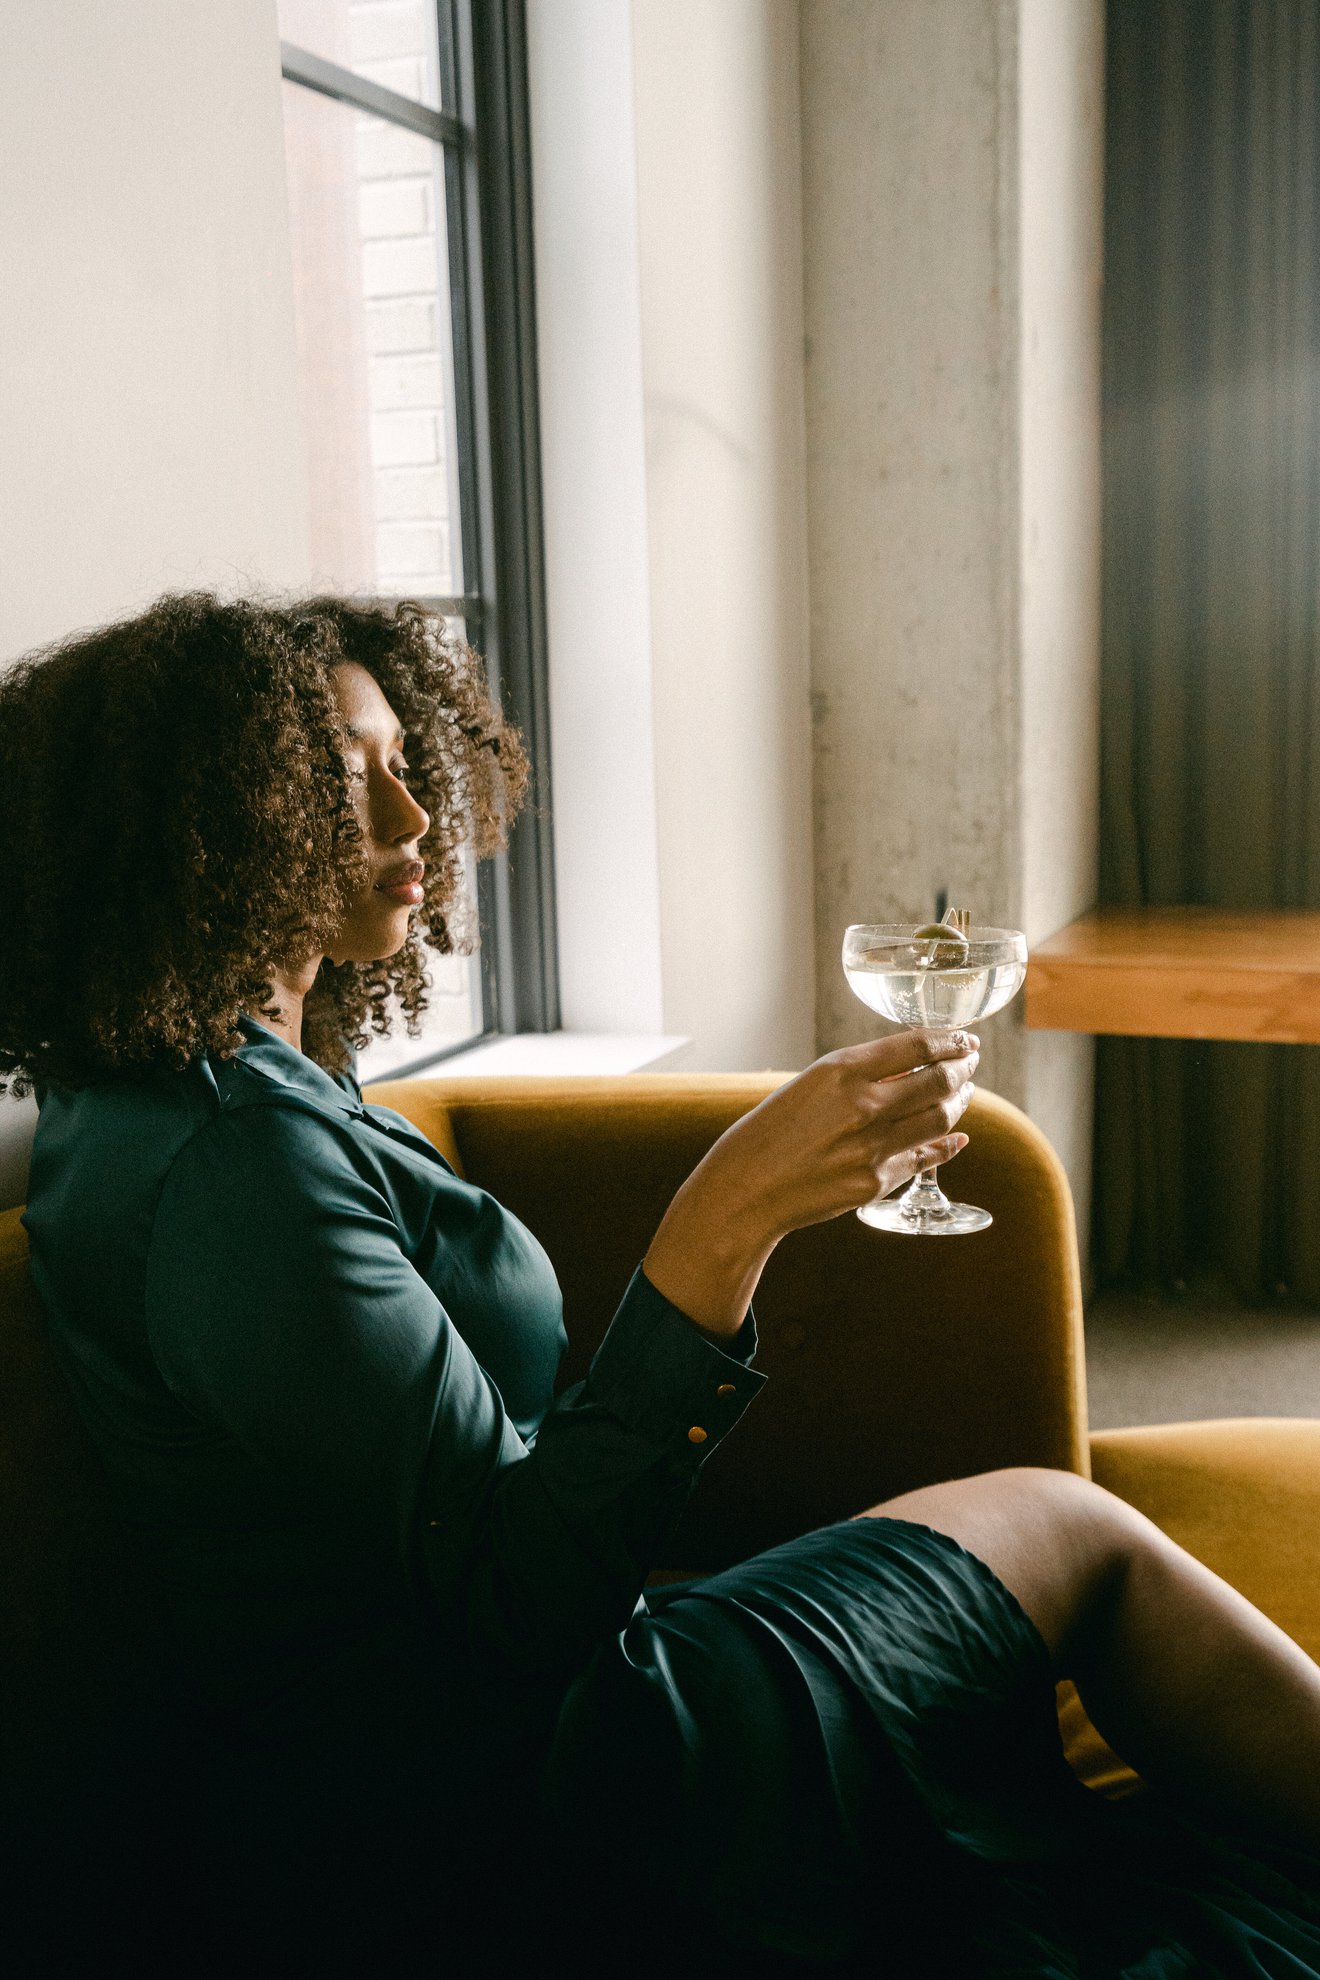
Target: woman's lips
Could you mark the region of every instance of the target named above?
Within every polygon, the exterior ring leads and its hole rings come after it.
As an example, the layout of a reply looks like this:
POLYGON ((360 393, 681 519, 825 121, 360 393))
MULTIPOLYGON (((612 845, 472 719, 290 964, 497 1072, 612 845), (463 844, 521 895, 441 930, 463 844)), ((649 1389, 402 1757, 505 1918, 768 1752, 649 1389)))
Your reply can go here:
POLYGON ((419 906, 422 902, 424 897, 422 885, 417 882, 405 882, 400 884, 379 887, 375 889, 394 901, 411 906, 419 906))

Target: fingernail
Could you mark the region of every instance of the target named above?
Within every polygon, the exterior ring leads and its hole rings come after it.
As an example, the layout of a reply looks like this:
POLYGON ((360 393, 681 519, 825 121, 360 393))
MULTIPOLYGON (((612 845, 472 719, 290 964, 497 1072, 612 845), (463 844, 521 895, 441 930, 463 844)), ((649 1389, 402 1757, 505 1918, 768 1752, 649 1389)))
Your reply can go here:
POLYGON ((975 1089, 973 1082, 969 1081, 964 1084, 961 1090, 961 1094, 964 1102, 969 1102, 974 1093, 975 1089))
POLYGON ((970 1058, 970 1069, 974 1071, 979 1064, 979 1052, 973 1051, 970 1058))

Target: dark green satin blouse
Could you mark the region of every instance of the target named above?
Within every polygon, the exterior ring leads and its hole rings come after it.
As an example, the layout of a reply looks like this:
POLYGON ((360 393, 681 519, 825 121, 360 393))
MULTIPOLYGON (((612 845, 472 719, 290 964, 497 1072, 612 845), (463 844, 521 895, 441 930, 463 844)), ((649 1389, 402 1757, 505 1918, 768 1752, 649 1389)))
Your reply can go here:
POLYGON ((636 1272, 584 1381, 553 1397, 565 1336, 555 1273, 533 1234, 481 1189, 461 1179, 402 1114, 363 1102, 355 1077, 333 1078, 268 1028, 243 1018, 244 1045, 230 1061, 209 1055, 182 1072, 41 1095, 25 1224, 51 1336, 129 1520, 150 1545, 178 1624, 182 1657, 210 1698, 227 1705, 272 1695, 363 1622, 396 1611, 424 1629, 446 1667, 563 1683, 604 1636, 625 1626, 706 1461, 766 1378, 748 1365, 757 1345, 752 1316, 725 1354, 636 1272), (686 1436, 696 1419, 710 1430, 700 1446, 686 1436))

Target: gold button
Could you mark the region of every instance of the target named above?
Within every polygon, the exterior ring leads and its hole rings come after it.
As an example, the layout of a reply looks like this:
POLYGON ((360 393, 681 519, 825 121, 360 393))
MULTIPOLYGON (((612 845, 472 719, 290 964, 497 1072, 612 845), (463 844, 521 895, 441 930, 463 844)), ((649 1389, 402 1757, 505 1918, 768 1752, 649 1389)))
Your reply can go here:
POLYGON ((723 1396, 737 1394, 736 1385, 729 1383, 721 1383, 716 1390, 717 1396, 723 1396))
POLYGON ((696 1444, 706 1441, 708 1433, 705 1429, 699 1426, 692 1426, 687 1433, 689 1441, 696 1444))
POLYGON ((434 1530, 440 1528, 441 1522, 437 1519, 431 1519, 429 1522, 429 1527, 434 1530))

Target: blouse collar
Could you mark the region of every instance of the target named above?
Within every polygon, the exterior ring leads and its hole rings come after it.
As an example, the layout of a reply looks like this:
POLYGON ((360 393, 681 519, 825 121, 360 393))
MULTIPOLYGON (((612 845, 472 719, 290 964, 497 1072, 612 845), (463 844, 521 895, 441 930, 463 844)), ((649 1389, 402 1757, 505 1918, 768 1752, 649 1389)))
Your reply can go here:
POLYGON ((283 1037, 245 1013, 240 1013, 236 1021, 246 1040, 235 1055, 239 1060, 280 1084, 297 1090, 318 1101, 343 1107, 346 1101, 353 1102, 355 1111, 363 1107, 360 1084, 352 1066, 342 1075, 332 1075, 283 1037))

